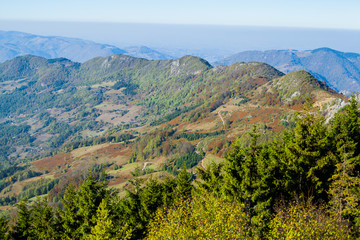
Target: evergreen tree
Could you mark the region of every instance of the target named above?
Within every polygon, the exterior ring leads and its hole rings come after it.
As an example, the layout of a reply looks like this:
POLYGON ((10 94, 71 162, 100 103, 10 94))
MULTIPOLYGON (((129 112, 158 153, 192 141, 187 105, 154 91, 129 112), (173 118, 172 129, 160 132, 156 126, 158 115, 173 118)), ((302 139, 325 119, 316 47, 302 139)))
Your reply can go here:
POLYGON ((346 107, 344 112, 336 115, 331 128, 330 135, 332 141, 334 162, 336 163, 336 170, 331 179, 332 183, 329 193, 331 197, 330 203, 333 208, 341 219, 340 220, 344 218, 349 219, 358 227, 360 227, 360 213, 359 209, 360 181, 359 175, 360 165, 360 153, 359 149, 360 127, 360 112, 358 109, 358 104, 353 94, 350 100, 350 104, 346 107))
POLYGON ((359 223, 360 213, 359 207, 360 183, 360 179, 358 175, 354 171, 355 167, 354 162, 358 161, 360 156, 353 156, 354 150, 351 151, 352 146, 347 146, 350 148, 347 153, 345 145, 344 144, 343 151, 343 161, 336 164, 337 168, 335 173, 332 177, 333 181, 329 192, 331 196, 330 203, 339 217, 341 222, 343 216, 356 222, 357 227, 360 227, 359 223))
POLYGON ((163 206, 168 206, 172 205, 174 198, 174 194, 176 186, 176 180, 166 179, 162 182, 150 178, 144 186, 139 186, 144 181, 133 181, 135 185, 134 187, 134 191, 128 191, 126 198, 121 201, 121 207, 118 212, 121 212, 122 216, 120 218, 120 222, 122 218, 122 220, 126 221, 133 230, 132 234, 132 238, 135 239, 143 238, 145 236, 148 223, 152 220, 156 213, 157 209, 163 206))
POLYGON ((81 224, 79 228, 79 231, 83 236, 88 234, 92 225, 92 220, 96 213, 98 207, 103 199, 107 199, 109 196, 109 192, 105 188, 105 184, 102 182, 97 182, 94 177, 89 176, 84 182, 81 187, 78 193, 78 215, 81 216, 81 224))
POLYGON ((78 239, 82 238, 90 233, 91 228, 93 225, 93 219, 96 215, 97 209, 103 199, 107 199, 109 200, 112 195, 112 190, 106 190, 107 182, 97 181, 93 176, 88 176, 81 186, 79 190, 75 191, 74 186, 69 186, 66 191, 63 199, 64 209, 61 214, 63 228, 64 230, 64 238, 69 239, 78 239))
POLYGON ((223 166, 225 165, 221 164, 217 164, 213 162, 206 169, 200 168, 197 169, 197 177, 202 181, 197 181, 196 183, 200 188, 204 189, 209 192, 211 192, 215 195, 219 197, 222 196, 222 189, 224 185, 224 178, 222 172, 223 166))
POLYGON ((301 198, 306 197, 312 197, 326 199, 326 193, 329 188, 329 182, 328 180, 332 175, 334 171, 334 165, 329 154, 330 150, 323 117, 318 114, 310 111, 299 117, 294 131, 285 133, 283 137, 283 146, 281 147, 280 158, 281 164, 284 166, 283 171, 284 176, 283 183, 283 187, 287 190, 290 195, 294 195, 301 198))
MULTIPOLYGON (((352 95, 349 101, 349 105, 346 107, 345 112, 345 119, 343 119, 342 126, 343 126, 342 131, 349 137, 351 141, 355 143, 359 143, 360 141, 360 115, 359 106, 357 100, 355 99, 355 95, 352 95)), ((360 155, 360 145, 356 144, 354 155, 360 155)))
POLYGON ((62 226, 64 231, 63 236, 66 239, 79 239, 79 233, 78 228, 80 227, 81 223, 81 218, 78 214, 78 197, 73 185, 70 185, 66 190, 62 201, 64 206, 63 211, 62 210, 60 214, 62 221, 62 226))
POLYGON ((48 206, 46 201, 44 200, 39 200, 32 206, 33 222, 31 223, 33 226, 33 230, 34 238, 37 239, 60 239, 59 233, 56 231, 53 211, 52 207, 48 206))
POLYGON ((103 199, 99 206, 97 210, 97 212, 93 227, 91 227, 91 234, 88 235, 84 238, 91 240, 100 240, 123 239, 130 239, 131 235, 131 231, 129 230, 128 229, 128 225, 126 224, 122 226, 115 226, 112 217, 110 210, 107 208, 107 204, 105 199, 103 199))
POLYGON ((253 235, 260 236, 262 228, 271 214, 271 208, 273 201, 273 196, 276 189, 274 184, 275 170, 276 163, 274 163, 267 145, 258 145, 257 140, 259 136, 256 132, 256 128, 255 125, 250 134, 250 144, 247 148, 242 147, 240 142, 238 141, 233 145, 231 150, 226 159, 227 161, 224 169, 225 175, 224 192, 228 199, 243 203, 248 216, 250 224, 257 227, 260 232, 253 231, 253 235))
POLYGON ((21 201, 19 205, 17 206, 18 210, 17 214, 18 218, 16 224, 14 228, 13 237, 20 240, 25 239, 23 240, 31 239, 34 237, 32 224, 33 220, 33 218, 31 215, 31 209, 29 209, 26 205, 26 204, 28 200, 26 199, 22 201, 21 201))
POLYGON ((4 239, 4 240, 8 239, 9 235, 8 236, 9 231, 8 226, 8 220, 7 220, 2 216, 0 216, 0 239, 4 239))
POLYGON ((191 177, 189 173, 187 171, 185 165, 184 165, 178 175, 176 179, 176 185, 177 183, 176 190, 175 190, 178 197, 183 198, 188 198, 191 196, 191 192, 193 188, 193 186, 191 183, 191 177))

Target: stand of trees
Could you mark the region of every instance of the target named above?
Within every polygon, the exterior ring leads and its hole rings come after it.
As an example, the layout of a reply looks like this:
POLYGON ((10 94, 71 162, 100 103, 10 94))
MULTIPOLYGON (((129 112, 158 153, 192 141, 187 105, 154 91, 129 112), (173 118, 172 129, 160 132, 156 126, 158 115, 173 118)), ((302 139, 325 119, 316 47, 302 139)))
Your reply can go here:
POLYGON ((250 143, 246 147, 239 141, 235 142, 227 155, 225 164, 221 165, 213 164, 206 169, 198 168, 196 184, 192 184, 192 179, 184 167, 175 178, 168 178, 162 181, 152 179, 144 180, 136 177, 132 182, 132 189, 127 191, 127 197, 119 198, 116 192, 106 187, 106 181, 90 177, 78 188, 68 187, 59 207, 53 207, 44 200, 27 207, 25 200, 19 206, 18 217, 14 224, 8 224, 6 218, 0 218, 0 238, 27 239, 353 239, 359 237, 360 213, 360 180, 359 176, 360 164, 360 114, 356 100, 352 98, 349 105, 327 125, 320 114, 308 110, 298 118, 295 128, 286 132, 279 138, 267 143, 258 144, 259 134, 255 126, 250 133, 250 143))

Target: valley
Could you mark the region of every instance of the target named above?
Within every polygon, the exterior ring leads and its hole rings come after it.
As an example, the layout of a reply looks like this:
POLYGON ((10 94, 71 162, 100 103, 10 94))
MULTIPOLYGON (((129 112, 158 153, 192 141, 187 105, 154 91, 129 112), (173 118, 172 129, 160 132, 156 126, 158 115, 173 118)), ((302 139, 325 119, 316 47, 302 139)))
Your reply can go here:
POLYGON ((0 79, 3 91, 0 96, 1 130, 15 135, 3 135, 1 172, 14 167, 14 172, 1 179, 1 199, 2 209, 8 209, 8 205, 14 204, 26 195, 31 199, 46 195, 56 202, 64 191, 63 187, 88 172, 106 172, 109 180, 109 186, 119 190, 121 195, 132 185, 128 183, 135 177, 146 178, 150 176, 161 179, 177 174, 183 164, 195 175, 197 167, 206 168, 213 162, 222 163, 233 142, 239 137, 246 146, 248 141, 247 133, 255 124, 261 132, 259 142, 266 142, 276 137, 284 130, 293 127, 296 113, 303 110, 305 102, 310 100, 327 117, 333 116, 336 106, 344 105, 347 97, 337 93, 305 71, 295 71, 285 75, 269 65, 262 63, 236 63, 232 65, 214 67, 204 60, 196 57, 188 56, 173 60, 147 60, 121 55, 113 55, 105 58, 99 57, 80 64, 64 59, 48 59, 32 56, 17 57, 0 65, 0 79))

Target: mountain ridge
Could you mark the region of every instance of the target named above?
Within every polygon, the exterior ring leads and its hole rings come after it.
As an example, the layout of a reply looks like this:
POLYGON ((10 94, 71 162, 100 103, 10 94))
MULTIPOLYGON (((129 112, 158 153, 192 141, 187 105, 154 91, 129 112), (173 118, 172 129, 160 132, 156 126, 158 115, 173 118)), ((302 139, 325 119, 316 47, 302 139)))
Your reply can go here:
POLYGON ((296 70, 304 70, 308 71, 319 78, 326 81, 328 85, 348 95, 355 91, 360 92, 360 54, 354 53, 347 53, 324 47, 312 50, 301 51, 295 50, 278 50, 256 51, 247 51, 238 53, 215 63, 218 64, 223 64, 227 65, 235 62, 242 61, 246 62, 255 61, 265 62, 286 73, 296 70))
POLYGON ((152 174, 161 177, 178 171, 185 160, 187 168, 206 167, 213 161, 222 162, 232 143, 239 137, 246 143, 246 134, 254 125, 258 126, 260 143, 279 134, 283 129, 293 126, 295 114, 310 98, 326 116, 345 104, 346 97, 332 90, 323 82, 319 81, 306 71, 297 71, 285 74, 268 64, 259 62, 235 63, 229 66, 213 66, 200 57, 186 56, 172 60, 149 60, 123 55, 114 55, 94 58, 84 63, 76 63, 64 58, 50 59, 28 55, 9 60, 0 65, 0 170, 13 169, 11 178, 1 179, 0 190, 0 204, 14 204, 27 194, 29 198, 45 193, 51 198, 57 195, 70 179, 90 171, 106 170, 109 175, 109 185, 122 192, 133 177, 152 174), (50 183, 40 191, 34 189, 50 183), (17 71, 9 71, 14 65, 17 71))
POLYGON ((76 62, 84 62, 95 57, 101 56, 104 57, 114 54, 125 54, 136 57, 149 59, 150 60, 158 59, 162 60, 169 59, 173 59, 173 57, 145 46, 138 46, 126 47, 122 49, 108 44, 97 43, 92 41, 75 38, 56 36, 45 36, 15 31, 0 31, 0 63, 18 56, 29 55, 34 55, 44 57, 48 59, 59 58, 64 57, 76 62))
POLYGON ((76 38, 72 38, 55 36, 43 36, 20 32, 12 31, 8 32, 4 31, 0 31, 0 46, 2 49, 0 52, 0 62, 10 59, 14 57, 29 54, 41 56, 48 58, 66 57, 74 61, 80 62, 98 56, 107 56, 113 54, 118 54, 125 53, 125 51, 116 47, 106 44, 101 44, 86 40, 76 38))

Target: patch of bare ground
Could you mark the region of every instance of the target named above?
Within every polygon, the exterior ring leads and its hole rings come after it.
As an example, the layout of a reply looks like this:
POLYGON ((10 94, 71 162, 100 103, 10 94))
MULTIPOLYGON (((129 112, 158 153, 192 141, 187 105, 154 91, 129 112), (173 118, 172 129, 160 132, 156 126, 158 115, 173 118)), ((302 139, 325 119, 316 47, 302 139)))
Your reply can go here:
POLYGON ((106 143, 102 144, 92 146, 84 147, 83 147, 76 149, 72 151, 71 152, 71 156, 75 158, 80 158, 86 156, 91 155, 95 153, 100 149, 101 149, 110 145, 112 145, 109 143, 106 143))
POLYGON ((42 172, 46 171, 50 172, 56 169, 58 165, 59 166, 63 166, 69 161, 71 161, 71 154, 69 153, 64 153, 62 154, 58 154, 54 156, 45 158, 35 161, 32 162, 32 164, 35 168, 37 170, 40 172, 42 172))
POLYGON ((185 122, 176 127, 178 128, 176 129, 182 130, 193 131, 191 132, 197 131, 201 132, 204 131, 204 132, 217 130, 219 127, 223 127, 218 124, 218 120, 217 117, 211 116, 204 119, 200 119, 202 120, 193 123, 185 122))
POLYGON ((42 134, 37 136, 35 141, 39 141, 42 142, 46 141, 51 137, 54 135, 48 133, 44 133, 42 134))
POLYGON ((12 81, 14 80, 8 81, 4 81, 0 83, 0 87, 2 91, 8 92, 9 90, 9 92, 15 90, 16 88, 20 88, 22 86, 26 86, 28 82, 22 81, 26 79, 19 79, 21 80, 12 81))
POLYGON ((206 168, 213 162, 217 164, 222 163, 226 160, 225 159, 210 153, 208 154, 206 154, 205 158, 200 162, 198 166, 200 165, 201 167, 206 168))
POLYGON ((135 121, 140 112, 142 108, 141 106, 133 106, 117 105, 110 103, 105 103, 95 107, 100 110, 100 116, 95 119, 98 121, 102 121, 106 123, 110 123, 114 125, 120 124, 123 122, 130 122, 135 121), (124 111, 129 111, 125 114, 124 116, 124 111))

